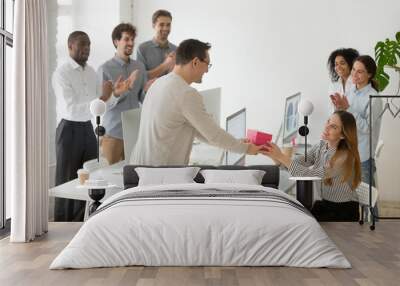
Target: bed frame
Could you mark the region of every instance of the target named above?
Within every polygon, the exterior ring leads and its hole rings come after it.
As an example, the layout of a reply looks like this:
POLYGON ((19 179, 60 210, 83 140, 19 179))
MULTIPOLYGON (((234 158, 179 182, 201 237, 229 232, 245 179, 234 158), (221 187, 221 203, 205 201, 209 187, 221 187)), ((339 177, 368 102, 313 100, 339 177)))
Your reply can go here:
MULTIPOLYGON (((271 187, 277 189, 279 184, 279 167, 275 165, 263 165, 241 166, 235 166, 225 165, 217 166, 201 165, 197 165, 193 167, 198 167, 202 170, 206 169, 231 170, 250 170, 248 169, 262 170, 266 172, 262 180, 262 185, 267 187, 271 187)), ((138 185, 139 179, 138 175, 135 170, 136 167, 142 167, 157 168, 157 166, 135 165, 126 165, 123 169, 123 177, 124 189, 135 187, 138 185)), ((200 183, 204 183, 204 178, 199 172, 195 178, 195 182, 200 183)), ((186 167, 188 166, 158 166, 164 168, 169 168, 186 167)))

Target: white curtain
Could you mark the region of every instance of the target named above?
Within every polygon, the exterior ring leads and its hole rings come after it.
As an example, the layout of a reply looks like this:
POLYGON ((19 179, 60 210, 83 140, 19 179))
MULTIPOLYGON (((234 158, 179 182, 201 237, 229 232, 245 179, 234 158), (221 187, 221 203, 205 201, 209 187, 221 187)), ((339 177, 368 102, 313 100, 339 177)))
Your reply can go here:
POLYGON ((7 184, 11 189, 11 231, 10 242, 26 242, 30 241, 46 232, 48 228, 48 179, 47 104, 48 99, 47 62, 47 27, 46 0, 20 0, 15 2, 14 35, 13 57, 14 65, 12 91, 7 118, 7 137, 8 146, 6 146, 9 184, 7 184))

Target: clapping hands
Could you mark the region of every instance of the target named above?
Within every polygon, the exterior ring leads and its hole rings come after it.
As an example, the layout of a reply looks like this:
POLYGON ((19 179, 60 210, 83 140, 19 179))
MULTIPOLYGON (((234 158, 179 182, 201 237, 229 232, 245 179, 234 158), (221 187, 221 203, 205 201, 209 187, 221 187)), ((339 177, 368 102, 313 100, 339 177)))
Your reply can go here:
POLYGON ((137 77, 139 70, 134 70, 126 80, 122 80, 122 76, 119 76, 119 77, 115 83, 114 86, 114 96, 118 97, 119 96, 127 91, 127 90, 132 88, 135 81, 137 77))
POLYGON ((102 87, 102 96, 99 98, 105 102, 109 99, 111 95, 113 90, 113 86, 112 81, 104 81, 102 87))
POLYGON ((176 60, 176 53, 174 52, 170 52, 172 53, 167 54, 164 60, 163 64, 166 71, 169 72, 174 68, 176 60))
POLYGON ((154 82, 157 78, 153 78, 153 79, 148 80, 145 85, 144 87, 144 91, 147 92, 150 87, 154 82))
POLYGON ((349 103, 347 97, 338 93, 336 93, 331 95, 330 94, 330 98, 336 110, 347 110, 349 107, 349 103))
POLYGON ((115 97, 119 97, 122 94, 126 92, 127 90, 132 88, 136 79, 138 74, 138 70, 134 70, 126 80, 122 80, 122 76, 119 76, 115 83, 113 84, 111 80, 104 81, 102 85, 102 95, 100 99, 106 102, 111 96, 113 93, 115 97))

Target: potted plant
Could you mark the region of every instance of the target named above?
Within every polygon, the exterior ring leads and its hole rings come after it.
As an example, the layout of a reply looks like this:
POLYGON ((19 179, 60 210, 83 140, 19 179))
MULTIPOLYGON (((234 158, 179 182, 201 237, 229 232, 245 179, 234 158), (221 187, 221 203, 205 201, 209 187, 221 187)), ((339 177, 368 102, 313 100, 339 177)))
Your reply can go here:
POLYGON ((384 68, 389 67, 394 69, 398 72, 400 72, 400 65, 397 64, 400 60, 400 32, 397 32, 395 36, 395 40, 386 39, 385 41, 380 41, 376 44, 375 49, 375 58, 377 65, 377 71, 375 79, 377 80, 379 87, 379 91, 383 91, 389 83, 390 76, 385 72, 384 68))

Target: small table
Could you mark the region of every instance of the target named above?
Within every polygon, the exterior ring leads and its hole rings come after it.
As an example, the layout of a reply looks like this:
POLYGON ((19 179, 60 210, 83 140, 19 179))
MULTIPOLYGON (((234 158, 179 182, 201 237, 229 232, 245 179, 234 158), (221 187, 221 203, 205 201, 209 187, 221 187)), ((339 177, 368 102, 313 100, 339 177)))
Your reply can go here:
POLYGON ((103 199, 103 198, 106 193, 106 189, 111 188, 115 188, 118 186, 111 184, 107 184, 109 185, 101 186, 80 185, 79 185, 75 188, 82 189, 88 189, 88 193, 89 197, 94 201, 90 204, 88 211, 89 211, 89 217, 93 212, 97 211, 96 210, 101 204, 100 200, 103 199))
MULTIPOLYGON (((124 189, 123 180, 122 169, 126 162, 122 161, 112 165, 108 166, 95 170, 90 173, 91 178, 101 177, 111 184, 116 185, 112 188, 108 188, 104 196, 100 201, 101 201, 123 190, 124 189)), ((78 200, 87 201, 87 206, 91 199, 86 188, 76 188, 80 185, 78 179, 75 179, 60 185, 53 187, 49 189, 49 196, 56 197, 78 200)), ((88 216, 88 207, 86 207, 85 212, 85 221, 88 216)))
POLYGON ((296 199, 300 202, 309 210, 311 210, 313 203, 313 182, 321 180, 321 178, 319 177, 290 177, 289 180, 293 180, 296 181, 296 199))

